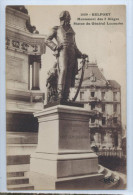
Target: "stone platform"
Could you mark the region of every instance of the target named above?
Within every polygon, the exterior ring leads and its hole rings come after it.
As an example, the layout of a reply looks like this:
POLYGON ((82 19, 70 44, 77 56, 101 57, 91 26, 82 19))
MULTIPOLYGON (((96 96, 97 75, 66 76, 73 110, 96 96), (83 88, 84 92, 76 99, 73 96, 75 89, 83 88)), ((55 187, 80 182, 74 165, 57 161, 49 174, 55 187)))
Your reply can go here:
POLYGON ((57 101, 47 103, 45 106, 44 104, 44 108, 47 108, 59 105, 64 105, 68 106, 79 107, 83 108, 84 106, 84 104, 82 103, 71 101, 57 100, 57 101))
POLYGON ((43 110, 34 114, 34 116, 38 118, 39 125, 38 144, 36 152, 31 155, 30 162, 30 173, 29 171, 30 183, 34 184, 35 190, 62 189, 74 189, 72 190, 81 189, 81 190, 88 189, 96 189, 95 182, 98 182, 103 175, 98 173, 98 158, 96 154, 91 151, 90 143, 89 126, 89 118, 93 113, 86 110, 87 109, 76 107, 72 107, 64 105, 58 105, 43 110))

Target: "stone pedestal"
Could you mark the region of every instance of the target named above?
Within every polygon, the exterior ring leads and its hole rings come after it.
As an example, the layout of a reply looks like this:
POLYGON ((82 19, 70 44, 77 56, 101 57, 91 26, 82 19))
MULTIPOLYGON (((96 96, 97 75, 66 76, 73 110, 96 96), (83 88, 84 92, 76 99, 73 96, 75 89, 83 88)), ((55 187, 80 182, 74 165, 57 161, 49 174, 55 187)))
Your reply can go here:
POLYGON ((30 172, 29 174, 30 178, 30 182, 35 186, 35 190, 62 189, 93 189, 95 185, 95 180, 99 180, 102 176, 98 172, 98 159, 96 155, 92 152, 90 148, 89 127, 89 118, 91 113, 83 108, 71 107, 70 106, 58 105, 43 110, 33 115, 38 118, 39 126, 38 144, 37 149, 35 153, 31 155, 30 164, 30 172))

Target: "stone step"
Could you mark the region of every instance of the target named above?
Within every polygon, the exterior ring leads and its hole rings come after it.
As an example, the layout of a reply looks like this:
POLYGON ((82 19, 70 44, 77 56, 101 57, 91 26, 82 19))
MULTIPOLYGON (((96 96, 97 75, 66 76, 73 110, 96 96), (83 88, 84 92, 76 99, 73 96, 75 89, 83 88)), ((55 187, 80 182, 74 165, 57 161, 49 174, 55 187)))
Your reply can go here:
POLYGON ((7 173, 12 172, 24 172, 29 171, 29 169, 30 165, 28 164, 23 164, 19 165, 8 165, 7 168, 7 173))
POLYGON ((7 142, 5 143, 10 144, 37 144, 38 140, 38 133, 30 132, 7 132, 7 142))
POLYGON ((9 155, 11 156, 7 156, 7 165, 15 165, 26 164, 30 164, 30 155, 9 155))
POLYGON ((19 154, 24 155, 30 155, 30 154, 35 152, 37 145, 38 144, 9 144, 5 145, 7 146, 7 156, 8 156, 21 155, 19 154))
POLYGON ((23 177, 24 176, 24 172, 8 172, 7 174, 7 178, 14 177, 23 177))
POLYGON ((7 189, 10 190, 18 191, 21 190, 34 190, 34 186, 30 184, 18 184, 16 185, 7 185, 7 189))
POLYGON ((23 177, 12 177, 14 178, 11 177, 7 179, 7 185, 11 185, 24 184, 29 184, 29 178, 23 177))

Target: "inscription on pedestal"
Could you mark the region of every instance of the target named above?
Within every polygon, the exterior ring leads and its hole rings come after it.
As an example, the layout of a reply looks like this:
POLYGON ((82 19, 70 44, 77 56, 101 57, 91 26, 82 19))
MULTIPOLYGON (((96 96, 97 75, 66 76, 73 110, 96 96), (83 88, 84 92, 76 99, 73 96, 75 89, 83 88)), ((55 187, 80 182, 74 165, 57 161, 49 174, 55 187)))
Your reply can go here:
POLYGON ((59 135, 60 139, 60 145, 61 149, 66 149, 79 150, 85 150, 89 149, 89 135, 88 124, 86 122, 74 121, 61 121, 61 125, 60 123, 62 130, 61 130, 59 135))

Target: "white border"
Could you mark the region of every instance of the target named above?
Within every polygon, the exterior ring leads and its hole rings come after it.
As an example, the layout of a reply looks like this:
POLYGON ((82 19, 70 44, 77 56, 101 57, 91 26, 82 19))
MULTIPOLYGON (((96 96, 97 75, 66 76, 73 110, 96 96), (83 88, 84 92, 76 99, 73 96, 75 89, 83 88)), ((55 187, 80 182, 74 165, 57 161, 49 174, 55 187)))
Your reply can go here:
POLYGON ((6 129, 5 112, 6 108, 5 97, 5 9, 6 5, 62 5, 113 5, 122 4, 127 5, 127 30, 126 28, 127 36, 127 117, 127 154, 127 190, 100 190, 68 191, 40 191, 17 191, 16 193, 22 192, 31 193, 56 193, 87 194, 133 194, 133 139, 133 101, 133 1, 131 0, 75 0, 23 0, 23 2, 19 0, 0 0, 0 192, 11 192, 6 190, 6 134, 6 129))

